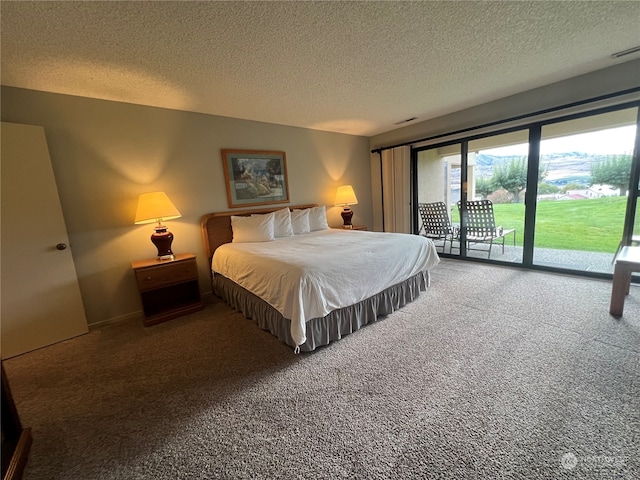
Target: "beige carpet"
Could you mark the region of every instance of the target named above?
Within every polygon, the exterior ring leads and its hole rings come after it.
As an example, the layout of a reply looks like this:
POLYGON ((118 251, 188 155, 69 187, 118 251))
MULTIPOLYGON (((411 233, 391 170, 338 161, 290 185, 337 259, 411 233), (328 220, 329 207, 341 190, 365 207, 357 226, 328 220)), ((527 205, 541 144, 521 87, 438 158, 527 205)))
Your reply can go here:
POLYGON ((278 479, 535 478, 638 479, 640 470, 640 288, 633 286, 620 321, 608 316, 610 282, 510 269, 444 259, 432 274, 432 286, 414 302, 390 316, 313 353, 299 355, 219 302, 201 312, 146 329, 138 322, 123 323, 7 361, 5 366, 23 424, 32 427, 34 441, 24 480, 53 479, 278 479))

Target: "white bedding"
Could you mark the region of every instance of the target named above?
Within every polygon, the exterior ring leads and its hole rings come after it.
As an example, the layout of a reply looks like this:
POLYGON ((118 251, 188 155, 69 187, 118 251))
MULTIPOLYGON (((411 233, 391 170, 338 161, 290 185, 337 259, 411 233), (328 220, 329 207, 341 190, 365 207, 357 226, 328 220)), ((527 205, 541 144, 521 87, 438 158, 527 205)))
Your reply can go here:
POLYGON ((291 320, 291 336, 298 346, 306 341, 305 321, 325 316, 334 310, 357 303, 407 279, 420 272, 428 271, 438 264, 439 260, 434 243, 425 237, 416 235, 327 229, 302 235, 279 238, 269 242, 237 243, 225 244, 217 248, 212 260, 212 271, 226 277, 266 301, 286 318, 291 320))

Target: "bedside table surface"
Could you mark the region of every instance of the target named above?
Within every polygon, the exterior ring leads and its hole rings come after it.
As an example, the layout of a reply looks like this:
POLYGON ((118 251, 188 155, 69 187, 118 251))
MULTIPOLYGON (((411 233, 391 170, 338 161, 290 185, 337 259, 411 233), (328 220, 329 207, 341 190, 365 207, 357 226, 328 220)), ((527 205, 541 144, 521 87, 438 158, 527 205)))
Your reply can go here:
POLYGON ((174 263, 195 258, 196 256, 190 253, 182 253, 180 254, 175 254, 173 260, 160 260, 156 258, 137 260, 131 262, 131 266, 134 270, 142 268, 160 266, 174 263))
POLYGON ((353 225, 352 228, 348 229, 343 227, 332 227, 332 228, 340 230, 347 230, 345 231, 354 230, 368 230, 368 227, 365 225, 353 225))

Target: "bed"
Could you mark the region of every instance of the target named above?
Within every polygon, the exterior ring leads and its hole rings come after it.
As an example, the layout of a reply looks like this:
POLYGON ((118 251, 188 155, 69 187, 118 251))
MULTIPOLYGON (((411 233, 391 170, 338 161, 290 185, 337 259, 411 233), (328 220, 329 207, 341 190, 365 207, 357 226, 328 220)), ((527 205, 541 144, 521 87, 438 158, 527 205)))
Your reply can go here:
POLYGON ((218 212, 205 215, 201 223, 204 242, 210 265, 213 292, 232 307, 293 348, 295 352, 308 352, 341 338, 411 302, 430 285, 430 270, 440 262, 433 242, 424 236, 327 228, 325 209, 315 204, 269 209, 218 212), (292 228, 283 233, 284 225, 292 228))

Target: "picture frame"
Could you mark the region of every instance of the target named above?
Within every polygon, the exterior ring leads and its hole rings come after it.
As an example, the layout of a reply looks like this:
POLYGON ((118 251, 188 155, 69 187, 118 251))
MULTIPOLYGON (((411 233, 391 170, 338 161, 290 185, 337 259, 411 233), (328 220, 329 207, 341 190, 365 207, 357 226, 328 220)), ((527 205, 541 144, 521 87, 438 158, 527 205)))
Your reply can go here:
POLYGON ((286 164, 286 155, 284 151, 249 150, 222 149, 221 153, 223 164, 228 202, 230 208, 234 208, 285 203, 289 203, 289 194, 286 164))

